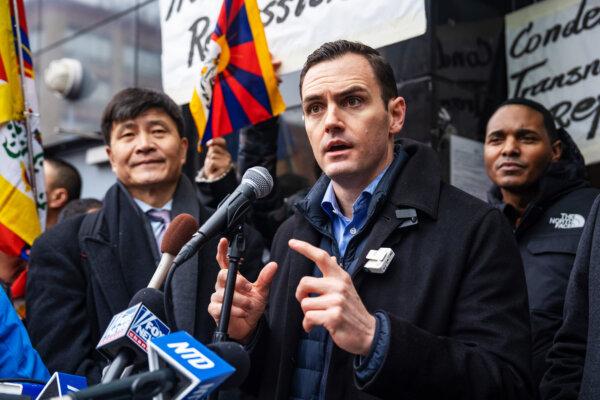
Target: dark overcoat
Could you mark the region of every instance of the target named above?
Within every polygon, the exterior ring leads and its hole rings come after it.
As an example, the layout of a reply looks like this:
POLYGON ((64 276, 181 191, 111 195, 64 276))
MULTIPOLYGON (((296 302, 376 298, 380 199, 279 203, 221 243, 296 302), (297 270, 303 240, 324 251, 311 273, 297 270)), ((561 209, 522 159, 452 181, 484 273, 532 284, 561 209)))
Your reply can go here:
MULTIPOLYGON (((377 187, 371 202, 379 202, 375 217, 356 241, 365 243, 356 259, 363 266, 368 250, 389 247, 395 251, 395 257, 384 274, 372 274, 359 267, 352 278, 359 295, 369 312, 384 311, 391 321, 390 345, 381 367, 370 382, 357 383, 354 378, 354 356, 334 345, 328 364, 325 399, 528 399, 532 394, 530 355, 530 332, 526 286, 519 252, 509 225, 499 211, 479 200, 441 181, 437 157, 429 147, 404 139, 402 145, 409 158, 389 188, 377 187)), ((288 399, 301 331, 303 314, 295 295, 300 278, 313 275, 314 264, 288 248, 288 240, 292 237, 319 246, 328 217, 320 214, 320 203, 329 179, 322 177, 308 195, 299 212, 283 224, 273 241, 272 257, 280 266, 271 288, 268 309, 254 344, 252 374, 246 382, 246 389, 264 399, 288 399)))

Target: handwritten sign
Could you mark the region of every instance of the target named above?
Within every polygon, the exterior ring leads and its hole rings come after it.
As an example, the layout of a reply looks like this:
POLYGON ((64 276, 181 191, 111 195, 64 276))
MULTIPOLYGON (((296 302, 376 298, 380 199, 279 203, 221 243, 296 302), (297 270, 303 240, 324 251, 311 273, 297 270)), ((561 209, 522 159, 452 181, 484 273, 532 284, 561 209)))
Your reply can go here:
MULTIPOLYGON (((366 3, 362 0, 257 0, 271 53, 283 61, 281 74, 301 69, 306 57, 324 42, 343 38, 362 42, 377 48, 423 34, 426 30, 426 21, 424 0, 374 0, 366 3)), ((160 0, 162 43, 162 59, 163 89, 180 105, 190 101, 200 64, 206 56, 207 46, 222 4, 220 0, 160 0)))
POLYGON ((598 50, 600 41, 600 0, 546 0, 506 16, 506 50, 509 97, 526 97, 540 102, 550 109, 559 125, 567 130, 580 148, 588 164, 600 161, 600 54, 598 50))

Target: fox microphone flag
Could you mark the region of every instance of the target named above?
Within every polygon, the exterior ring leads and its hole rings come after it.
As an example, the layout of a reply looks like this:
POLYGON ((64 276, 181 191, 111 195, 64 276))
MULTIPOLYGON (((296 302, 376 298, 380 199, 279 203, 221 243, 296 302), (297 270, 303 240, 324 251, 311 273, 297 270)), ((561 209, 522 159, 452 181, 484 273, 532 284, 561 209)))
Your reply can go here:
POLYGON ((168 334, 170 330, 155 313, 164 314, 162 293, 154 289, 141 289, 132 300, 133 305, 139 300, 137 304, 114 316, 99 342, 97 349, 111 361, 102 378, 103 383, 109 382, 116 379, 121 375, 128 365, 135 364, 145 361, 149 340, 168 334))
POLYGON ((255 124, 280 114, 285 110, 285 104, 278 88, 277 81, 271 60, 258 6, 256 0, 224 0, 215 29, 208 44, 207 57, 201 67, 199 80, 196 84, 189 106, 199 135, 198 149, 210 139, 226 135, 246 126, 255 124))

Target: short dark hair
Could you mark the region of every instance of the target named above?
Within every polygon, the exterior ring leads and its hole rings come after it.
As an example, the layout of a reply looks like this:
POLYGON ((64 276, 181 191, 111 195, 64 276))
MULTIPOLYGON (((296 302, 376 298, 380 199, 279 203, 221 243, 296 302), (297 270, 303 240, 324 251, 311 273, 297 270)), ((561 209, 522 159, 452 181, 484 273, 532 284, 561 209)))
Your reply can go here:
POLYGON ((381 55, 378 51, 362 43, 343 40, 332 41, 325 43, 309 55, 301 71, 299 87, 301 98, 302 96, 302 87, 305 76, 309 69, 317 64, 339 58, 347 54, 356 54, 364 57, 369 63, 372 68, 380 87, 382 100, 386 106, 390 99, 398 97, 398 92, 392 67, 381 55))
POLYGON ((550 111, 544 106, 540 103, 530 99, 522 98, 510 98, 502 103, 495 109, 493 114, 495 114, 497 110, 505 106, 510 105, 520 105, 528 107, 538 112, 542 115, 543 119, 543 123, 551 143, 560 139, 558 134, 558 130, 555 123, 554 118, 550 111))
POLYGON ((66 219, 79 215, 84 214, 102 207, 102 202, 94 198, 85 198, 83 199, 76 199, 68 203, 60 212, 58 216, 58 222, 62 222, 66 219))
POLYGON ((77 169, 71 164, 61 159, 55 158, 45 158, 45 161, 55 169, 55 173, 54 188, 65 188, 68 194, 69 201, 80 197, 81 193, 82 179, 77 169))
POLYGON ((180 108, 168 95, 151 89, 143 88, 127 88, 115 94, 106 107, 102 115, 101 130, 106 144, 110 146, 111 130, 114 123, 121 122, 135 118, 147 111, 154 108, 160 109, 172 118, 177 128, 179 135, 183 137, 184 125, 184 119, 180 108))

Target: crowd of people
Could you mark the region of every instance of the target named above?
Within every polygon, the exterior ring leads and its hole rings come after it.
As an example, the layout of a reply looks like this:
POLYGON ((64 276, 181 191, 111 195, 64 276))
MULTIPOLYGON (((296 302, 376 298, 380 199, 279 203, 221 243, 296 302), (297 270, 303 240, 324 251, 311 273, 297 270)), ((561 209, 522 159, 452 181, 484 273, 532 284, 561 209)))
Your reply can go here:
MULTIPOLYGON (((485 171, 492 181, 487 204, 442 181, 438 155, 428 146, 402 137, 407 105, 399 93, 391 66, 376 50, 359 43, 342 40, 323 44, 308 57, 300 76, 300 96, 307 137, 322 175, 309 190, 277 178, 272 195, 258 201, 245 225, 246 251, 236 280, 228 337, 244 345, 251 358, 250 372, 235 398, 284 399, 596 399, 600 394, 597 304, 600 300, 599 243, 597 236, 600 191, 591 186, 579 149, 565 130, 557 127, 549 110, 532 100, 514 98, 500 104, 487 123, 484 144, 485 171)), ((26 323, 27 332, 3 292, 0 297, 0 371, 5 376, 47 379, 49 369, 86 376, 90 384, 99 382, 108 361, 95 349, 114 314, 126 309, 133 295, 149 283, 160 257, 161 242, 167 226, 178 214, 189 213, 202 223, 235 187, 245 169, 261 164, 276 178, 277 118, 249 127, 240 133, 244 144, 236 166, 222 138, 208 142, 205 163, 193 182, 182 173, 188 146, 181 109, 165 94, 144 88, 128 88, 114 95, 103 112, 101 126, 109 160, 117 179, 102 200, 80 199, 81 179, 75 168, 62 160, 47 159, 44 166, 48 204, 47 230, 35 241, 27 264, 18 259, 2 261, 1 278, 26 323)), ((204 343, 210 342, 221 314, 228 271, 228 239, 215 237, 173 273, 165 315, 172 330, 185 330, 204 343)))

